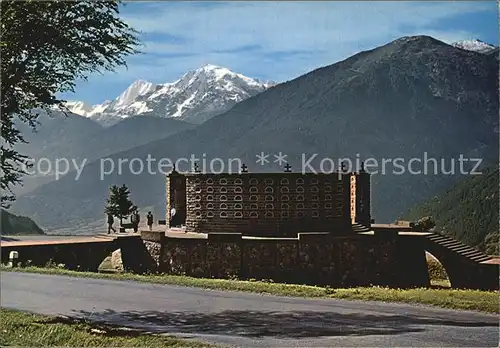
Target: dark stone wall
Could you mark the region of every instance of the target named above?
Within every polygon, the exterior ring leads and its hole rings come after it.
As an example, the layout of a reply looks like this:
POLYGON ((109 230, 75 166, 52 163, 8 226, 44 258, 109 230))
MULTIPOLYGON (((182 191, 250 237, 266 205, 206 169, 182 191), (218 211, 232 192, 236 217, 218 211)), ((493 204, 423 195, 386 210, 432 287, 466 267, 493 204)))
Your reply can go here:
POLYGON ((421 236, 406 236, 392 238, 396 241, 395 245, 396 249, 396 263, 392 266, 394 269, 393 273, 398 275, 397 283, 402 283, 404 287, 412 287, 421 285, 430 286, 430 281, 428 271, 428 267, 425 254, 425 237, 421 236))
POLYGON ((155 235, 151 233, 146 237, 155 241, 149 241, 141 239, 141 236, 128 236, 109 241, 104 240, 100 241, 84 242, 52 243, 43 244, 7 245, 2 246, 0 251, 1 255, 1 262, 5 264, 9 261, 9 255, 11 251, 17 251, 19 256, 18 261, 22 266, 26 266, 30 265, 40 267, 45 267, 49 264, 56 265, 64 265, 65 269, 96 272, 102 261, 114 251, 120 248, 124 270, 131 272, 139 273, 150 272, 154 272, 158 271, 159 257, 163 251, 161 251, 162 239, 159 233, 155 235))
POLYGON ((147 251, 155 265, 158 267, 160 263, 161 259, 161 243, 148 241, 144 241, 144 245, 147 251))
MULTIPOLYGON (((256 236, 295 236, 300 232, 331 232, 340 235, 352 234, 350 212, 350 173, 315 174, 287 173, 202 174, 185 174, 186 216, 186 231, 191 232, 213 233, 224 232, 236 232, 256 236)), ((178 175, 167 178, 167 187, 171 190, 167 194, 167 202, 173 201, 172 197, 173 187, 172 182, 178 175)), ((169 202, 166 210, 170 209, 169 202)))
POLYGON ((3 264, 9 262, 9 255, 11 251, 18 251, 18 258, 17 262, 24 266, 30 266, 45 267, 49 264, 56 265, 64 265, 64 268, 72 270, 91 271, 96 271, 101 263, 110 253, 119 248, 115 241, 105 242, 89 242, 61 244, 37 244, 17 246, 1 246, 1 259, 3 264))
POLYGON ((375 285, 399 287, 416 287, 429 285, 424 252, 411 251, 415 246, 415 241, 405 237, 389 238, 376 236, 362 235, 340 237, 324 233, 313 233, 301 234, 296 238, 272 238, 244 237, 240 234, 209 234, 208 239, 180 238, 165 238, 160 241, 148 241, 149 250, 161 250, 159 270, 168 274, 185 275, 197 277, 251 279, 262 280, 267 279, 277 282, 342 287, 375 285), (153 249, 152 244, 158 245, 153 249))
POLYGON ((194 276, 201 276, 206 275, 207 269, 205 260, 206 250, 204 240, 194 239, 190 239, 186 240, 182 239, 172 239, 166 238, 163 251, 161 258, 160 270, 165 273, 170 274, 194 276))
POLYGON ((161 248, 161 243, 156 244, 154 243, 147 243, 142 240, 141 236, 126 236, 118 239, 115 243, 120 249, 123 266, 125 271, 136 273, 153 273, 158 271, 158 265, 156 260, 161 252, 159 245, 161 248))

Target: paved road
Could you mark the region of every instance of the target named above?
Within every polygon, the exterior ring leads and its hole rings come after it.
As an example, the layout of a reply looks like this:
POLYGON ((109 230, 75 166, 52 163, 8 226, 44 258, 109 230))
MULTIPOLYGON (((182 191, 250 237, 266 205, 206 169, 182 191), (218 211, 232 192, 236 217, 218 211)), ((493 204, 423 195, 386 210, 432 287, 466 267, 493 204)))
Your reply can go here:
POLYGON ((467 312, 462 312, 398 304, 312 299, 301 299, 232 292, 223 292, 181 287, 105 280, 4 272, 1 276, 1 306, 47 314, 69 315, 116 324, 147 329, 154 332, 171 333, 214 343, 243 347, 303 347, 368 346, 388 347, 401 346, 498 347, 498 316, 467 312))

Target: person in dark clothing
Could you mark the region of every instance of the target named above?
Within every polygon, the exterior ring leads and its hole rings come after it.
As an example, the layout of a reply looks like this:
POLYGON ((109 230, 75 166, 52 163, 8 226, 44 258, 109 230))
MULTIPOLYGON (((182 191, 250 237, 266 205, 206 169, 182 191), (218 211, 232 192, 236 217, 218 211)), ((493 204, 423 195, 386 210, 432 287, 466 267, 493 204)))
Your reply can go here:
POLYGON ((116 231, 113 227, 114 222, 114 218, 112 214, 108 214, 107 217, 108 228, 108 232, 106 233, 110 234, 111 229, 115 234, 116 232, 116 231))
POLYGON ((149 228, 150 232, 152 230, 153 220, 153 216, 151 212, 149 211, 146 217, 147 219, 147 224, 149 228))
POLYGON ((138 227, 140 220, 140 215, 138 210, 136 210, 133 214, 132 212, 131 219, 134 226, 134 232, 137 233, 138 231, 138 227))

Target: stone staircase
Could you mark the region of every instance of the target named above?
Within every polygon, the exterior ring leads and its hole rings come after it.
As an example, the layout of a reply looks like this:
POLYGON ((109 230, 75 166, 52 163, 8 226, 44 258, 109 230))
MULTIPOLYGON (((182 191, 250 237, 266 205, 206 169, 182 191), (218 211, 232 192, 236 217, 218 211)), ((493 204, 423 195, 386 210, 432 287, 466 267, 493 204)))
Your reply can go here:
POLYGON ((113 234, 109 234, 102 232, 104 233, 100 233, 93 236, 94 238, 101 239, 109 241, 113 241, 116 240, 117 236, 113 234))
POLYGON ((368 227, 362 224, 358 223, 354 223, 353 225, 352 223, 352 230, 356 233, 360 233, 367 232, 371 231, 370 227, 368 227))
POLYGON ((436 233, 430 233, 424 237, 431 242, 436 244, 443 248, 453 252, 459 256, 465 258, 470 261, 477 263, 479 263, 493 259, 492 257, 487 255, 480 251, 472 247, 466 245, 452 238, 436 233))

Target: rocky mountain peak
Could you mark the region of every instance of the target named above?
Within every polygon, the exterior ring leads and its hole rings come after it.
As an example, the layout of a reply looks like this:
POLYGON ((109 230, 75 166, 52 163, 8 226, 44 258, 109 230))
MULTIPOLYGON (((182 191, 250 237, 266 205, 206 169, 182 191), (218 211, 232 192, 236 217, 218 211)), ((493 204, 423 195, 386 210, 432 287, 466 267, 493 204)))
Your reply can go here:
POLYGON ((478 39, 473 39, 475 40, 463 40, 452 43, 452 46, 462 49, 470 51, 472 51, 480 53, 488 53, 498 48, 493 45, 490 44, 485 42, 478 39))
POLYGON ((138 115, 146 115, 167 118, 175 118, 194 123, 201 123, 214 116, 226 111, 236 103, 261 92, 274 85, 272 81, 263 82, 232 71, 227 68, 211 64, 207 64, 197 69, 188 72, 179 79, 171 83, 156 84, 140 79, 135 81, 113 101, 107 101, 101 104, 90 106, 80 101, 67 102, 66 106, 75 114, 91 118, 103 125, 108 126, 115 124, 122 119, 138 115))

